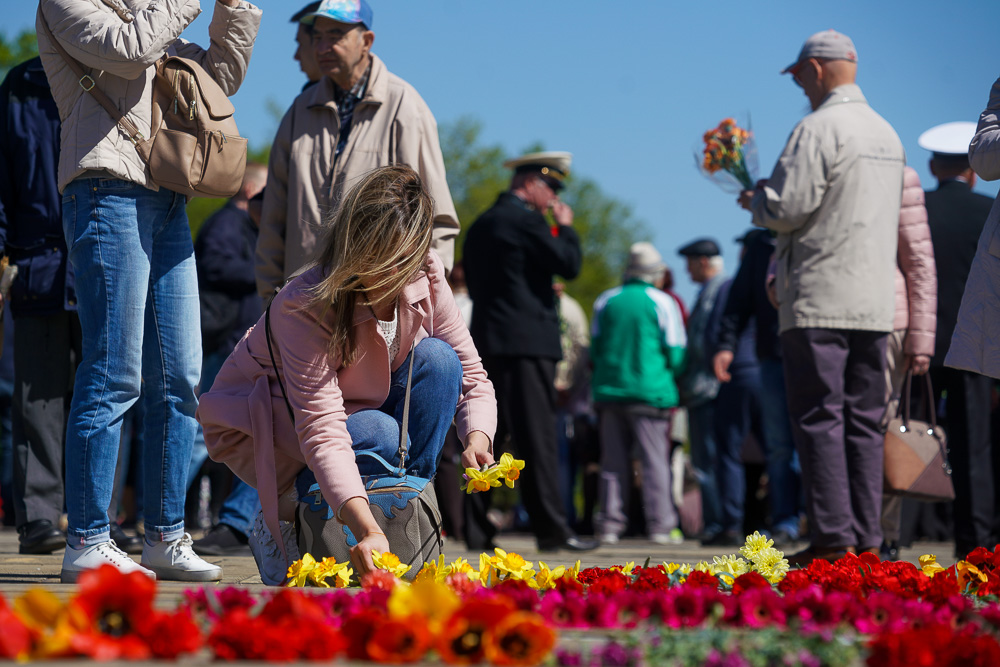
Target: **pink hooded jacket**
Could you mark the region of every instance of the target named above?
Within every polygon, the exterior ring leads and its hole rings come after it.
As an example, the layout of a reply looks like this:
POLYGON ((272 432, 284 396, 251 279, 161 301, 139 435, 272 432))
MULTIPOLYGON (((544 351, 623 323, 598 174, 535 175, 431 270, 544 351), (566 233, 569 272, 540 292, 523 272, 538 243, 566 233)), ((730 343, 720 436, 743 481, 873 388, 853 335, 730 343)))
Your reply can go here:
POLYGON ((346 426, 347 417, 358 410, 379 408, 388 396, 391 372, 402 365, 414 344, 427 337, 437 338, 453 346, 463 367, 462 390, 455 419, 462 442, 472 430, 483 431, 492 441, 497 421, 495 393, 445 278, 442 260, 432 251, 428 258, 429 269, 408 284, 399 299, 400 350, 390 364, 387 347, 370 307, 359 306, 354 313, 359 355, 353 366, 343 367, 338 356, 331 358, 327 348, 332 329, 329 321, 320 319, 319 307, 306 308, 310 288, 322 279, 322 270, 316 266, 293 279, 273 298, 270 321, 275 361, 296 419, 292 424, 269 354, 263 317, 240 341, 221 369, 210 390, 200 397, 198 412, 210 458, 229 466, 238 477, 257 489, 271 534, 278 535, 277 498, 291 487, 297 474, 307 466, 314 472, 325 500, 337 511, 352 497, 367 497, 346 426))
POLYGON ((906 166, 899 223, 898 240, 894 329, 907 331, 903 352, 908 355, 934 355, 937 308, 937 286, 935 262, 923 192, 917 172, 911 167, 906 166))

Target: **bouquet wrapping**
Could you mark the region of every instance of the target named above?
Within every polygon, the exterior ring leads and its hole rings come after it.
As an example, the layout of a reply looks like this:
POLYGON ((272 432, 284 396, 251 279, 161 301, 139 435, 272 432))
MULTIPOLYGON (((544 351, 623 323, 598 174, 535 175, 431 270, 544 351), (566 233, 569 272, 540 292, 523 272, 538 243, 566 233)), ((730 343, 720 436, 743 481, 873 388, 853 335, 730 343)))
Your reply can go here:
POLYGON ((701 152, 696 154, 696 160, 701 171, 725 190, 735 192, 754 189, 757 179, 757 156, 752 131, 739 126, 733 118, 725 118, 716 127, 703 134, 704 146, 701 152))

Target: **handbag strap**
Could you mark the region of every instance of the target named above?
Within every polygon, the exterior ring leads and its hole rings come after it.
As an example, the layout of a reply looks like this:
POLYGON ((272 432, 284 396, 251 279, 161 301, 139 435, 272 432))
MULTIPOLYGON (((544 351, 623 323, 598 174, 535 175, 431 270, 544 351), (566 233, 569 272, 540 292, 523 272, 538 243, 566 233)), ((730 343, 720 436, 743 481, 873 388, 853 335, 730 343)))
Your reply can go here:
MULTIPOLYGON (((903 425, 908 429, 909 428, 910 414, 911 387, 913 374, 912 370, 908 370, 905 377, 901 398, 897 412, 897 418, 902 414, 903 425)), ((928 412, 929 423, 932 430, 937 430, 936 415, 936 408, 934 404, 934 395, 932 383, 929 372, 924 374, 925 384, 923 393, 928 412)))
POLYGON ((273 298, 269 301, 265 311, 265 332, 268 349, 273 368, 290 418, 294 426, 294 413, 291 406, 280 375, 277 368, 272 343, 272 337, 270 323, 270 309, 273 298))
MULTIPOLYGON (((415 344, 411 344, 406 385, 405 390, 399 449, 400 464, 394 473, 399 477, 405 476, 408 449, 407 438, 414 355, 415 344)), ((270 322, 270 312, 271 302, 269 302, 265 311, 265 332, 269 354, 275 373, 290 419, 294 425, 294 414, 283 383, 280 374, 277 369, 273 349, 270 322)))
MULTIPOLYGON (((43 13, 39 12, 42 18, 41 25, 54 48, 77 77, 80 87, 92 96, 122 128, 135 146, 146 139, 133 121, 123 114, 120 110, 97 85, 92 76, 86 72, 78 61, 70 56, 51 31, 43 13)), ((141 157, 145 160, 142 151, 137 151, 141 157)))

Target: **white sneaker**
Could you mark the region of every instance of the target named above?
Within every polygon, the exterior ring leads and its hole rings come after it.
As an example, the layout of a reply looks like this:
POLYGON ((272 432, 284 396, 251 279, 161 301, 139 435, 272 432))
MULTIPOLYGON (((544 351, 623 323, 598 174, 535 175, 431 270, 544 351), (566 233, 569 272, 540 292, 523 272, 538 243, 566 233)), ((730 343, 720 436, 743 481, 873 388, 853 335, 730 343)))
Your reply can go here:
POLYGON ((64 555, 61 573, 61 583, 75 583, 82 572, 88 570, 97 568, 105 564, 111 564, 123 573, 139 571, 155 580, 156 576, 153 572, 139 565, 113 542, 109 541, 78 549, 67 546, 64 555))
POLYGON ((667 533, 655 533, 650 535, 649 538, 653 543, 660 545, 678 545, 683 543, 684 539, 683 532, 676 528, 667 533))
POLYGON ((249 537, 249 545, 255 560, 263 583, 270 586, 282 586, 287 579, 287 574, 290 563, 300 559, 297 539, 293 522, 285 521, 279 521, 279 529, 289 560, 287 561, 263 520, 262 510, 257 512, 249 537))
POLYGON ((612 533, 608 533, 600 536, 599 540, 602 545, 608 546, 617 544, 619 542, 619 538, 617 534, 612 533))
POLYGON ((202 559, 192 549, 193 541, 189 534, 185 533, 181 538, 171 541, 160 541, 153 545, 144 541, 141 564, 155 573, 160 580, 199 582, 218 581, 222 579, 222 569, 202 559))

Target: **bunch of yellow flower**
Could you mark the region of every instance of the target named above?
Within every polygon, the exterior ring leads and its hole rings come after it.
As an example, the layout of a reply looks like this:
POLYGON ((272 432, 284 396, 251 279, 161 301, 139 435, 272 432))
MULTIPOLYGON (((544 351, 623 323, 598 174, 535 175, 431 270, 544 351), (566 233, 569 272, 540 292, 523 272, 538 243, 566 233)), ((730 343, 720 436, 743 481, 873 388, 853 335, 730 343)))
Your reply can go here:
POLYGON ((773 584, 779 583, 788 572, 789 565, 782 552, 773 548, 773 541, 756 532, 746 538, 746 543, 740 550, 742 557, 731 555, 714 557, 712 563, 703 561, 694 565, 663 562, 665 573, 682 581, 694 571, 705 572, 717 577, 723 583, 728 586, 732 585, 736 577, 749 572, 756 572, 773 584))
POLYGON ((375 566, 380 569, 388 571, 398 578, 402 578, 412 567, 402 563, 398 556, 390 552, 386 552, 382 553, 372 549, 372 559, 375 566))
POLYGON ((349 562, 339 563, 333 558, 325 558, 321 561, 317 562, 312 555, 307 553, 299 560, 295 562, 288 568, 286 587, 299 587, 312 586, 324 588, 345 588, 349 586, 353 571, 349 562))
POLYGON ((520 477, 520 471, 524 469, 525 464, 523 460, 514 459, 512 455, 505 452, 497 463, 480 470, 473 468, 466 468, 464 477, 467 481, 461 488, 469 493, 483 492, 500 486, 502 482, 510 488, 514 488, 514 482, 520 477))

